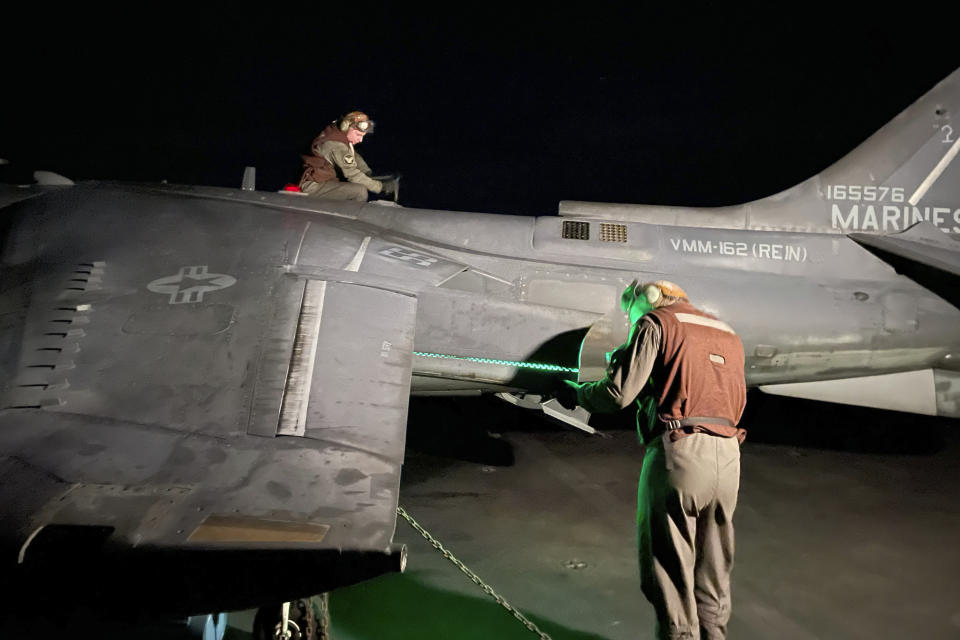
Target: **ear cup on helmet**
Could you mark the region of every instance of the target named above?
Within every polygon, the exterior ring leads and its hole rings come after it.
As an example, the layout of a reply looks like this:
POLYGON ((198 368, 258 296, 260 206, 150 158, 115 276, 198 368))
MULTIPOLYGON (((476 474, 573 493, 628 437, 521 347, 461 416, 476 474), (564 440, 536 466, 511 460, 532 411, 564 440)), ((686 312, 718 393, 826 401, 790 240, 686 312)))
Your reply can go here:
POLYGON ((653 284, 650 284, 643 288, 643 293, 647 300, 651 305, 655 305, 662 297, 662 293, 659 287, 653 284))
POLYGON ((344 118, 342 118, 340 122, 338 127, 340 131, 345 132, 350 128, 351 124, 348 119, 344 118))

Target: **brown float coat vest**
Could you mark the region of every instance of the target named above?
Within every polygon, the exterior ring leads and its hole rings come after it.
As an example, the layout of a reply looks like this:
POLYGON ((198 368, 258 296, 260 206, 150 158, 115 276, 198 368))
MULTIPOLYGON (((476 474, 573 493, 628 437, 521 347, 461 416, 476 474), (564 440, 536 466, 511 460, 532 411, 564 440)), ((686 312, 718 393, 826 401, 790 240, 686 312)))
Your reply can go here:
POLYGON ((319 183, 339 180, 335 167, 325 158, 318 153, 322 144, 329 140, 340 142, 346 145, 350 144, 347 138, 347 133, 342 131, 333 124, 329 124, 312 142, 311 148, 315 155, 302 155, 304 163, 304 173, 300 182, 301 186, 306 180, 319 183))
POLYGON ((653 383, 659 421, 665 425, 670 421, 681 420, 696 431, 701 431, 724 437, 737 437, 742 441, 746 431, 737 427, 746 404, 746 388, 744 374, 744 353, 741 340, 730 327, 713 316, 697 309, 687 302, 681 301, 647 313, 662 329, 661 347, 652 372, 653 383), (696 421, 699 417, 721 419, 717 421, 696 421))

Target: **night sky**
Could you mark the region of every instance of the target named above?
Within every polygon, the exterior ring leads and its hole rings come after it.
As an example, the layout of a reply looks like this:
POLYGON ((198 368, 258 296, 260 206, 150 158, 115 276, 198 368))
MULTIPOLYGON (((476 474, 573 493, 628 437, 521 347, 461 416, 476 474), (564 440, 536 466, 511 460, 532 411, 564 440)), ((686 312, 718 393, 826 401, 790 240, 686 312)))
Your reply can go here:
POLYGON ((238 187, 246 164, 258 167, 258 189, 275 190, 300 178, 300 155, 328 121, 349 110, 363 109, 377 122, 377 130, 358 148, 376 172, 402 172, 401 202, 407 206, 520 214, 553 214, 561 199, 705 206, 732 204, 770 195, 813 175, 838 159, 960 65, 959 12, 948 3, 912 4, 889 13, 875 5, 864 15, 798 5, 777 5, 776 10, 726 10, 720 4, 686 5, 670 10, 645 7, 631 12, 586 4, 570 11, 481 10, 450 5, 443 11, 315 2, 304 6, 248 9, 226 4, 220 11, 138 6, 125 13, 96 14, 87 10, 6 20, 3 45, 6 73, 0 154, 20 167, 52 169, 76 180, 160 181, 238 187))

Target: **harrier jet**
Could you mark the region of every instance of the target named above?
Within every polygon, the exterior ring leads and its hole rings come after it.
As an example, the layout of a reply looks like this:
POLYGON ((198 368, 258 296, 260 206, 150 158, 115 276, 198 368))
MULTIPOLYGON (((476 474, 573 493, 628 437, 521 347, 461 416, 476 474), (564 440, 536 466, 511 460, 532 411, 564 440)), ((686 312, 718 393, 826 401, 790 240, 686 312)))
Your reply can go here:
POLYGON ((841 161, 783 193, 739 206, 705 209, 561 202, 559 216, 529 217, 424 210, 370 203, 336 203, 283 193, 189 186, 92 183, 6 188, 0 198, 0 575, 21 594, 71 593, 71 597, 108 596, 120 604, 143 599, 169 611, 210 612, 300 598, 403 568, 405 552, 393 542, 409 395, 492 393, 589 430, 588 415, 566 412, 548 398, 561 376, 602 376, 605 355, 627 335, 626 319, 616 308, 620 291, 634 279, 678 281, 698 305, 730 321, 745 342, 747 382, 768 392, 927 414, 960 417, 960 161, 960 71, 956 71, 841 161))

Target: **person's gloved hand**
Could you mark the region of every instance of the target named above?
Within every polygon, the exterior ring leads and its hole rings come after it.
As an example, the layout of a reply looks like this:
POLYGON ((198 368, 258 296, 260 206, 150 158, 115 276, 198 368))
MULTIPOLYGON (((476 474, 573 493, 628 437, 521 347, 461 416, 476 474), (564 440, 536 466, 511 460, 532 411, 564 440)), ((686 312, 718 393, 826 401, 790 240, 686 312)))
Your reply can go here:
POLYGON ((381 199, 395 199, 397 191, 398 184, 397 180, 392 177, 381 182, 382 187, 380 193, 378 194, 381 199))
POLYGON ((569 380, 563 380, 556 392, 555 398, 566 410, 574 410, 577 406, 577 390, 583 385, 569 380))

